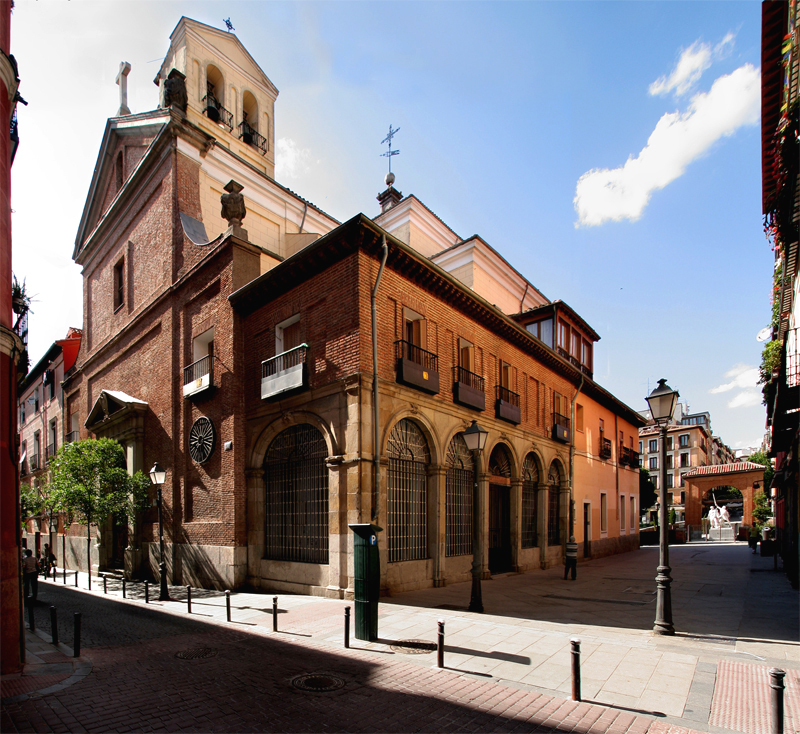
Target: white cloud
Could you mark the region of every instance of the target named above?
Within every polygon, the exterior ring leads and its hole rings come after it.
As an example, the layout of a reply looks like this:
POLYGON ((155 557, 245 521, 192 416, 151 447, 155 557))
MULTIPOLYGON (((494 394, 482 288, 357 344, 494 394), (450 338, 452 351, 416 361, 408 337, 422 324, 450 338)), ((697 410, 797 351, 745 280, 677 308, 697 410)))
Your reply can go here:
POLYGON ((650 96, 664 95, 674 90, 678 97, 690 90, 699 80, 703 72, 711 66, 712 56, 712 50, 709 44, 696 41, 688 48, 683 50, 675 67, 669 76, 662 76, 650 85, 649 92, 650 96))
POLYGON ((758 368, 743 364, 738 364, 724 374, 729 380, 709 390, 710 394, 716 394, 734 391, 739 391, 726 403, 729 408, 749 407, 761 404, 762 395, 758 388, 759 372, 758 368))
POLYGON ((641 216, 653 192, 666 186, 684 173, 688 165, 703 154, 720 138, 732 135, 740 126, 758 123, 760 111, 760 71, 748 63, 730 74, 718 77, 708 92, 694 95, 685 113, 668 113, 662 116, 638 157, 630 157, 622 167, 611 169, 593 169, 582 175, 577 184, 574 205, 579 218, 576 226, 597 226, 607 221, 636 220, 641 216))
POLYGON ((276 179, 282 181, 295 179, 299 178, 309 171, 309 162, 312 152, 308 149, 299 147, 295 141, 290 138, 281 138, 277 140, 276 149, 276 179))

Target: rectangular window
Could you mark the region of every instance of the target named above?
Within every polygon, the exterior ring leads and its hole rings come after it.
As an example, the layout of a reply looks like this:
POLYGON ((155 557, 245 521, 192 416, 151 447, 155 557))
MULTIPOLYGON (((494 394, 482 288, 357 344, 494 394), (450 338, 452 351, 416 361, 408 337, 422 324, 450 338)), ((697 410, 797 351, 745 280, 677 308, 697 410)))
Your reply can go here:
POLYGON ((569 326, 563 321, 559 320, 558 325, 558 346, 562 349, 566 351, 568 349, 569 331, 569 326))
POLYGON ((552 349, 553 347, 553 319, 547 319, 540 322, 539 331, 541 341, 552 349))
POLYGON ((636 504, 635 497, 631 495, 630 500, 630 526, 633 531, 636 527, 636 504))
POLYGON ((26 417, 25 412, 26 400, 22 400, 19 407, 20 410, 19 415, 19 423, 21 427, 25 423, 26 417))
POLYGON ((666 465, 668 469, 672 469, 673 467, 673 456, 672 454, 668 454, 666 458, 666 465))
POLYGON ((567 415, 567 402, 566 397, 553 390, 553 423, 559 425, 568 426, 567 415))
POLYGON ((576 404, 575 411, 576 409, 575 418, 575 430, 582 432, 584 432, 584 409, 582 405, 576 404))
POLYGON ((690 466, 689 459, 689 454, 687 453, 684 453, 680 454, 680 467, 685 468, 690 466))
POLYGON ((680 503, 683 505, 685 505, 685 491, 681 491, 680 494, 680 503))
POLYGON ((673 450, 673 437, 668 435, 667 440, 667 450, 669 451, 673 450))
POLYGON ((622 511, 619 513, 620 517, 620 528, 621 532, 625 532, 626 528, 625 498, 625 494, 621 494, 619 500, 622 511))
POLYGON ((668 473, 667 476, 667 488, 673 488, 674 484, 674 476, 672 473, 668 473))
POLYGON ((688 434, 684 434, 679 436, 679 446, 682 448, 688 448, 689 446, 689 436, 688 434))
POLYGON ((656 475, 651 475, 651 477, 650 478, 653 484, 656 491, 658 491, 659 487, 659 478, 658 474, 654 474, 656 475))
POLYGON ((649 453, 657 453, 658 451, 658 441, 656 440, 650 440, 649 443, 649 453))
POLYGON ((654 470, 658 469, 658 457, 651 457, 649 460, 649 468, 650 470, 654 470))
POLYGON ((592 370, 592 343, 583 338, 582 342, 581 355, 581 364, 585 367, 590 371, 592 370))
POLYGON ((57 449, 57 419, 53 419, 49 421, 48 430, 48 437, 47 456, 48 460, 54 456, 57 449))
POLYGON ((607 533, 608 528, 607 525, 607 493, 601 493, 600 500, 600 511, 601 533, 607 533))
POLYGON ((580 353, 581 335, 574 330, 571 330, 570 337, 570 355, 576 359, 579 359, 580 353))
POLYGON ((643 453, 643 441, 639 441, 639 452, 640 454, 643 453))
POLYGON ((512 381, 513 374, 512 372, 513 368, 509 363, 499 360, 499 382, 500 386, 509 390, 513 390, 512 381))
POLYGON ((34 390, 33 397, 34 395, 34 412, 38 414, 40 407, 39 396, 39 392, 38 385, 34 390))
POLYGON ((298 313, 276 325, 276 347, 275 351, 276 355, 281 354, 295 347, 300 345, 300 314, 298 313))
POLYGON ((599 429, 602 434, 604 431, 604 419, 600 418, 599 421, 599 429))
POLYGON ((465 339, 459 337, 459 347, 458 362, 459 366, 468 371, 475 373, 474 345, 465 339))
POLYGON ((670 506, 674 504, 673 492, 669 492, 668 494, 667 492, 667 498, 668 506, 670 506))
POLYGON ((114 265, 113 274, 113 307, 115 311, 124 304, 124 256, 114 265))

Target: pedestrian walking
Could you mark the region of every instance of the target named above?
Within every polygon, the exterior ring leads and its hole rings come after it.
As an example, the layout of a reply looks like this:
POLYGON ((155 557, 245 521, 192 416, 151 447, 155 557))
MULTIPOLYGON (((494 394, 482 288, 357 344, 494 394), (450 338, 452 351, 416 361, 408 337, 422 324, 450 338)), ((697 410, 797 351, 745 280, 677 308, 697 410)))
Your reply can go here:
POLYGON ((566 580, 571 569, 571 576, 572 580, 576 580, 577 570, 577 553, 578 547, 574 536, 570 536, 567 544, 566 544, 565 567, 564 580, 566 580))
POLYGON ((22 562, 23 582, 23 597, 30 598, 35 602, 38 594, 38 580, 39 566, 37 560, 33 557, 33 553, 31 549, 25 550, 25 556, 22 562))
POLYGON ((46 579, 49 575, 51 569, 52 569, 54 579, 56 574, 56 565, 57 559, 49 545, 47 542, 44 546, 43 561, 43 574, 46 579))

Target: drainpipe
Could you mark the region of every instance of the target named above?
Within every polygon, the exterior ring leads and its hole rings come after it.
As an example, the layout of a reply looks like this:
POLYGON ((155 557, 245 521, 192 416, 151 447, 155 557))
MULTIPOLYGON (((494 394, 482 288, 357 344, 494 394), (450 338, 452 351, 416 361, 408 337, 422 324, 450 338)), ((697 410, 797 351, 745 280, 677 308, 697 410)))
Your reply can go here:
POLYGON ((567 541, 569 543, 569 537, 574 536, 575 522, 574 481, 574 465, 575 443, 575 406, 576 400, 582 389, 584 382, 584 375, 581 373, 581 380, 577 390, 571 402, 571 421, 572 425, 569 460, 570 494, 569 521, 569 530, 567 541))
POLYGON ((372 338, 373 373, 373 460, 374 464, 373 491, 371 514, 371 521, 376 522, 378 515, 379 482, 380 474, 379 429, 379 398, 378 375, 377 336, 376 296, 381 277, 388 255, 388 248, 384 234, 382 240, 382 259, 371 296, 372 338))

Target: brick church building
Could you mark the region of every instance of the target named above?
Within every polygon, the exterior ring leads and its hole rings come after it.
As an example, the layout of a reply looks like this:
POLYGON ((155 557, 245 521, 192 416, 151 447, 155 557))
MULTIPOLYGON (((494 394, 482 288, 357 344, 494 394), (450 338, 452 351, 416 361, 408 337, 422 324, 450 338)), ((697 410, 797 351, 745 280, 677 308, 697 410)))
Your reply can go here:
MULTIPOLYGON (((245 587, 343 596, 353 591, 352 522, 378 524, 383 589, 392 592, 462 581, 471 577, 473 511, 478 515, 482 575, 547 567, 563 562, 564 546, 572 531, 586 557, 638 548, 638 431, 642 418, 592 380, 595 330, 563 301, 550 301, 481 237, 461 238, 414 196, 402 196, 388 177, 378 216, 357 215, 343 224, 275 181, 274 113, 278 91, 234 35, 182 17, 157 77, 159 106, 151 112, 131 114, 122 98, 119 113, 108 121, 75 244, 74 259, 84 270, 84 333, 75 371, 64 382, 64 426, 80 425, 80 437, 111 437, 126 447, 129 471, 148 470, 156 461, 168 471, 164 492, 164 528, 169 583, 220 588, 245 587), (490 434, 476 465, 461 435, 474 419, 490 434), (480 501, 473 509, 472 488, 477 473, 480 501), (377 347, 373 368, 373 292, 377 347)), ((121 535, 111 521, 97 528, 91 563, 95 571, 122 564, 128 575, 153 575, 159 564, 155 509, 121 535)), ((128 65, 121 66, 119 81, 123 91, 128 65)))

